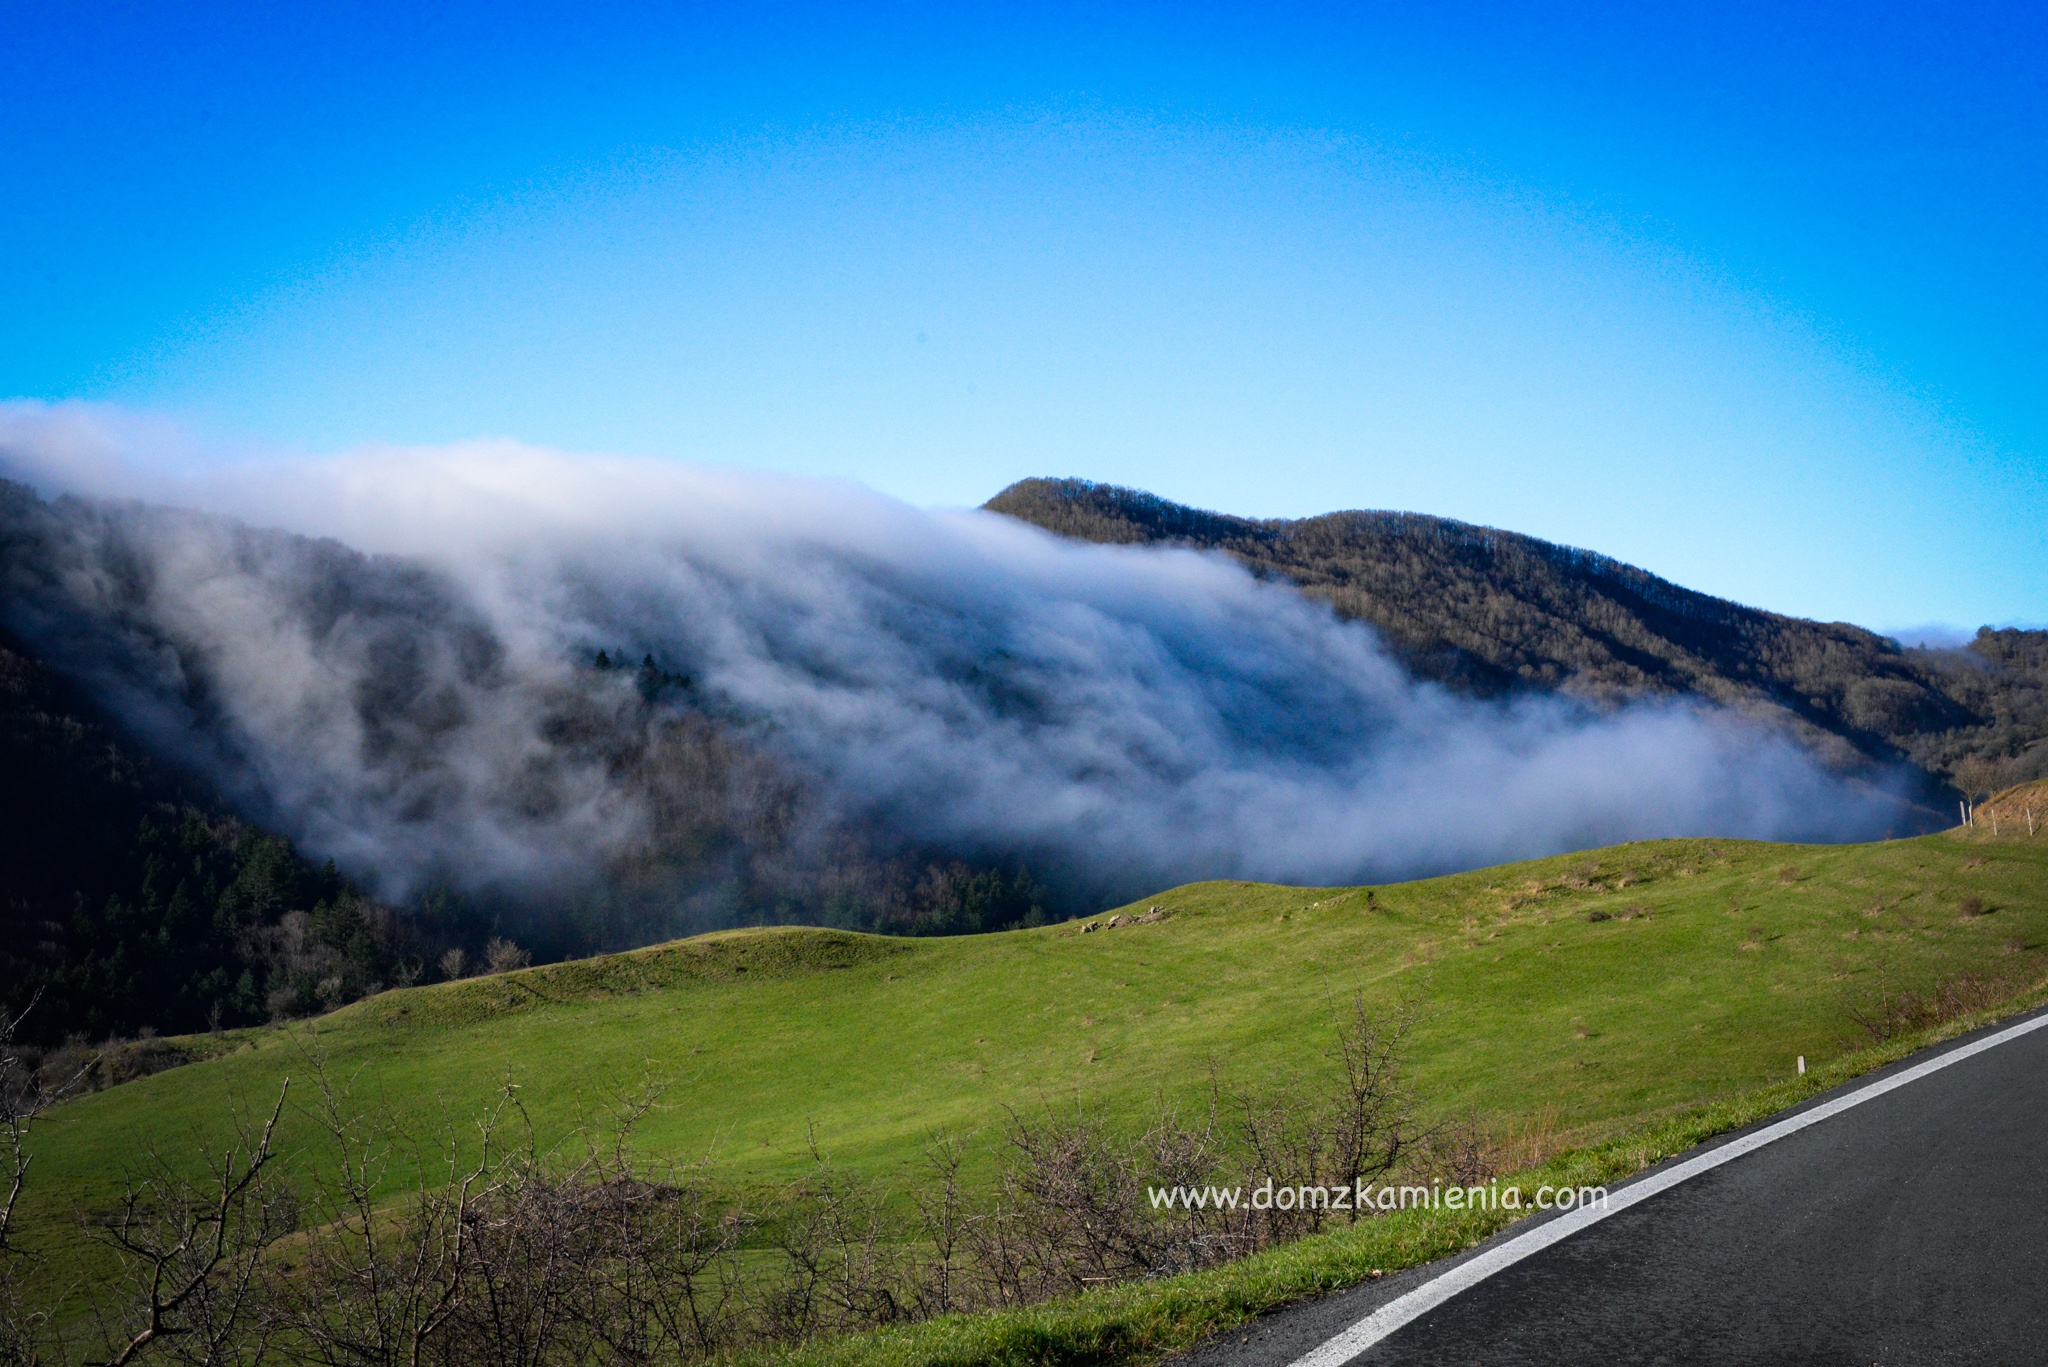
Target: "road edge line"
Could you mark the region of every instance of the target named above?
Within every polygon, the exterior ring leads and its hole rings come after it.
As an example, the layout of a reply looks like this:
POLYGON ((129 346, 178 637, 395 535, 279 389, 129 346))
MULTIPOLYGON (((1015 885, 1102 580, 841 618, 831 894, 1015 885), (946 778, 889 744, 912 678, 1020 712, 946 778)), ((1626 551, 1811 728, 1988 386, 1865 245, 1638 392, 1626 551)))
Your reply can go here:
POLYGON ((1293 1362, 1289 1367, 1341 1367, 1402 1327, 1473 1286, 1585 1228, 1691 1178, 1966 1059, 2037 1030, 2048 1028, 2047 1011, 1769 1125, 1661 1170, 1614 1192, 1603 1207, 1575 1209, 1506 1241, 1395 1298, 1293 1362))

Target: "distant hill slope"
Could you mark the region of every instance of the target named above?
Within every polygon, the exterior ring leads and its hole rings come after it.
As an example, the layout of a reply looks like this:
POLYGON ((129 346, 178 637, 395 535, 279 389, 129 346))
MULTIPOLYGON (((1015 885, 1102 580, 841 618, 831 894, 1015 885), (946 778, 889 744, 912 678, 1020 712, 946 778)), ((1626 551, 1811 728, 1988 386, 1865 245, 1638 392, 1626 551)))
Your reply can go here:
POLYGON ((2038 780, 2009 788, 1978 804, 1972 813, 1972 822, 1995 835, 2025 831, 2030 838, 2039 833, 2048 832, 2048 782, 2038 780))
POLYGON ((1495 529, 1413 513, 1354 511, 1296 520, 1252 520, 1194 509, 1139 491, 1074 479, 1026 479, 1007 488, 983 506, 1068 537, 1101 543, 1178 545, 1226 552, 1258 574, 1287 578, 1346 617, 1373 624, 1418 674, 1481 695, 1534 687, 1609 701, 1633 695, 1687 693, 1787 721, 1812 744, 1839 761, 1857 754, 1881 761, 1904 761, 1967 792, 1981 792, 2048 775, 2048 632, 1985 629, 1962 651, 1911 650, 1861 627, 1781 616, 1698 593, 1602 555, 1495 529))

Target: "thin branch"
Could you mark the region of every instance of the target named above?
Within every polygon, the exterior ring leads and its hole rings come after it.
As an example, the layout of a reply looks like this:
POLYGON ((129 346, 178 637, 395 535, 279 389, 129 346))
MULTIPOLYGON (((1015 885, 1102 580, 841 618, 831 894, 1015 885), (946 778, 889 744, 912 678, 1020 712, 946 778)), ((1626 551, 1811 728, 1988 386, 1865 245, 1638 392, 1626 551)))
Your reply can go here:
POLYGON ((209 1285, 227 1257, 235 1210, 274 1156, 272 1141, 291 1084, 288 1077, 246 1165, 237 1176, 235 1150, 229 1150, 219 1171, 219 1190, 208 1212, 195 1218, 188 1213, 180 1215, 181 1227, 176 1242, 166 1249, 135 1231, 140 1221, 140 1192, 132 1188, 124 1200, 122 1223, 110 1236, 116 1249, 150 1263, 149 1320, 116 1354, 91 1367, 127 1367, 152 1343, 192 1332, 192 1326, 174 1323, 174 1317, 209 1285), (180 1272, 178 1264, 198 1243, 204 1247, 197 1266, 180 1272), (166 1280, 176 1283, 176 1290, 164 1295, 166 1280), (210 1225, 211 1239, 203 1239, 210 1225))

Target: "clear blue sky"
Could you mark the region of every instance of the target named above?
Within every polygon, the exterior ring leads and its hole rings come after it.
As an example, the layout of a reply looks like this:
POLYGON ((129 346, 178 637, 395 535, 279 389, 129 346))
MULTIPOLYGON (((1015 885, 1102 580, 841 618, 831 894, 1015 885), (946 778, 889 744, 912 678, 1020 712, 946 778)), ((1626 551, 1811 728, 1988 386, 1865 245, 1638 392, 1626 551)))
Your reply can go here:
POLYGON ((0 396, 89 400, 172 414, 204 433, 312 450, 480 436, 850 476, 920 504, 973 504, 1024 474, 1083 474, 1249 515, 1397 506, 1500 525, 1606 551, 1698 587, 1776 609, 1880 626, 2048 619, 2048 19, 2026 5, 1423 6, 1116 7, 148 6, 0 4, 0 396))

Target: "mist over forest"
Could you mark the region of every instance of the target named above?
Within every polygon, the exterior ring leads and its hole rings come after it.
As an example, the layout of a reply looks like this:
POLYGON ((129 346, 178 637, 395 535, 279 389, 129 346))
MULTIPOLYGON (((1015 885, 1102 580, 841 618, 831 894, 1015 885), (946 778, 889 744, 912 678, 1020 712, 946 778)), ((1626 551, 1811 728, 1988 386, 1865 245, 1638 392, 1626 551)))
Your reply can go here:
POLYGON ((990 928, 1073 913, 1202 877, 1331 884, 1404 878, 1630 839, 1695 834, 1840 841, 1903 829, 1915 819, 1880 766, 1831 770, 1785 731, 1691 698, 1595 702, 1533 693, 1479 699, 1414 677, 1369 627, 1214 553, 1079 544, 986 512, 922 512, 849 486, 489 445, 368 454, 171 487, 135 466, 113 483, 56 443, 16 430, 8 455, 51 496, 11 483, 0 502, 7 627, 167 762, 205 779, 235 808, 400 907, 438 890, 560 926, 582 947, 614 947, 735 923, 787 920, 922 931, 990 928))

